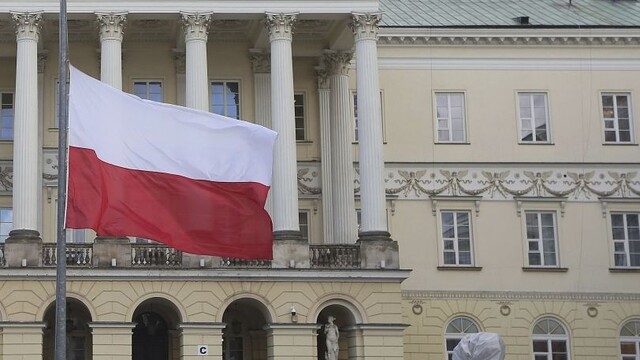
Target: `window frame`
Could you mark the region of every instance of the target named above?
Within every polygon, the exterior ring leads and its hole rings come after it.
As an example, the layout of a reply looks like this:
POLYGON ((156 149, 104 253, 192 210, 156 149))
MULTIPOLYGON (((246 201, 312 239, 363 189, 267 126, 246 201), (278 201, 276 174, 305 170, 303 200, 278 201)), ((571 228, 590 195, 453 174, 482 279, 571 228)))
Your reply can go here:
POLYGON ((295 128, 295 132, 296 142, 309 142, 307 108, 307 95, 306 91, 294 91, 294 110, 295 128), (297 105, 296 106, 297 99, 296 101, 296 96, 302 96, 302 118, 301 116, 303 128, 302 126, 303 138, 301 139, 298 138, 298 124, 297 122, 300 117, 296 115, 296 111, 297 105))
POLYGON ((474 227, 472 223, 473 213, 470 209, 454 209, 448 207, 441 209, 439 209, 438 214, 439 243, 441 248, 439 254, 441 266, 452 267, 474 267, 475 265, 474 256, 475 258, 473 231, 474 227), (463 213, 467 215, 469 236, 469 242, 470 264, 460 264, 460 252, 459 248, 460 244, 460 239, 458 235, 458 231, 457 218, 459 213, 463 213), (445 238, 443 230, 444 229, 443 218, 443 213, 452 213, 454 222, 453 224, 454 234, 455 234, 453 238, 445 238), (453 251, 455 259, 455 264, 446 263, 445 258, 445 253, 452 251, 446 249, 445 241, 453 241, 454 248, 453 251))
POLYGON ((634 336, 623 336, 621 332, 628 324, 636 322, 639 323, 638 325, 640 328, 640 318, 632 318, 623 322, 618 333, 619 335, 619 350, 620 360, 640 360, 640 332, 634 336), (623 343, 629 344, 633 344, 635 348, 635 354, 630 355, 622 353, 622 347, 623 343))
POLYGON ((518 140, 518 144, 525 145, 544 145, 553 144, 550 115, 551 113, 550 108, 549 91, 523 90, 518 90, 516 93, 516 111, 518 123, 518 132, 517 136, 518 140), (545 117, 546 133, 547 141, 536 140, 535 133, 535 118, 533 102, 533 95, 544 95, 545 117), (530 96, 530 100, 531 118, 528 120, 532 122, 532 141, 527 141, 523 140, 522 135, 524 124, 521 111, 520 98, 521 95, 526 95, 530 96))
MULTIPOLYGON (((6 104, 2 103, 2 98, 3 98, 5 94, 11 94, 12 97, 11 108, 13 111, 11 127, 11 131, 12 135, 11 138, 4 138, 0 136, 0 142, 1 141, 12 141, 14 140, 15 132, 15 91, 13 90, 0 90, 0 112, 5 109, 1 108, 6 104)), ((2 126, 2 123, 0 123, 0 135, 2 134, 2 130, 6 129, 2 126)), ((0 115, 0 121, 2 120, 1 117, 1 112, 0 115)))
POLYGON ((553 210, 547 210, 538 209, 534 210, 526 210, 522 212, 524 213, 523 220, 523 227, 525 246, 524 250, 526 254, 525 257, 527 266, 531 268, 559 268, 560 266, 559 246, 558 235, 558 221, 557 212, 553 210), (541 215, 551 213, 553 222, 554 250, 554 256, 555 264, 549 265, 545 263, 544 252, 545 254, 544 240, 542 237, 542 222, 541 215), (527 215, 536 214, 537 217, 538 239, 530 239, 528 235, 527 215), (540 265, 531 264, 529 255, 531 254, 530 243, 536 241, 537 243, 540 256, 540 265))
POLYGON ((242 110, 243 99, 242 92, 242 83, 240 79, 210 79, 208 83, 208 96, 209 112, 216 114, 213 110, 213 83, 223 83, 224 90, 226 87, 226 83, 236 83, 238 86, 238 97, 237 110, 238 112, 237 117, 232 117, 227 114, 227 109, 228 105, 226 101, 226 96, 223 96, 224 102, 223 106, 224 110, 224 114, 217 114, 224 116, 241 120, 243 111, 242 110))
POLYGON ((567 328, 564 323, 555 317, 545 316, 535 321, 531 329, 531 348, 533 360, 536 360, 536 355, 545 356, 549 359, 549 355, 553 356, 554 352, 553 351, 552 342, 561 340, 565 342, 567 360, 571 360, 572 356, 571 351, 571 345, 570 336, 567 328), (535 334, 534 332, 536 325, 545 320, 550 320, 556 322, 563 330, 564 334, 535 334), (534 351, 534 341, 546 341, 547 351, 544 353, 534 351))
POLYGON ((621 91, 601 91, 599 94, 599 113, 602 129, 602 142, 606 145, 619 145, 636 144, 633 114, 632 93, 631 91, 619 90, 621 91), (629 130, 630 136, 629 141, 620 141, 619 119, 618 115, 617 96, 626 96, 627 98, 629 121, 629 130), (613 109, 614 107, 614 118, 605 118, 604 113, 604 96, 613 96, 614 102, 613 109), (606 141, 606 132, 612 130, 615 132, 616 140, 614 141, 606 141), (615 128, 607 130, 606 123, 607 120, 613 120, 615 128))
POLYGON ((469 144, 468 114, 467 93, 465 90, 446 89, 448 90, 433 90, 433 114, 434 144, 469 144), (462 121, 463 139, 458 141, 453 139, 451 115, 451 94, 462 94, 462 121), (439 124, 438 109, 438 95, 447 95, 449 132, 450 140, 441 140, 439 134, 440 129, 439 124))
POLYGON ((298 218, 299 229, 301 234, 301 239, 307 241, 307 243, 310 243, 311 233, 311 211, 308 209, 299 209, 298 212, 299 217, 298 218), (307 221, 305 225, 306 225, 306 236, 305 238, 305 233, 303 232, 300 220, 301 214, 305 214, 306 216, 307 221))
POLYGON ((637 210, 633 211, 617 210, 612 210, 607 215, 608 224, 607 229, 612 250, 612 267, 615 269, 640 269, 640 262, 636 265, 631 265, 631 256, 629 240, 629 232, 627 222, 627 215, 636 215, 640 224, 640 214, 637 210), (616 243, 622 241, 614 239, 613 232, 613 215, 623 215, 623 226, 625 238, 622 240, 624 248, 624 254, 627 265, 616 265, 616 254, 621 253, 616 250, 616 243))
POLYGON ((133 78, 131 81, 131 93, 141 98, 141 99, 163 103, 165 102, 165 87, 164 80, 157 78, 133 78), (149 92, 149 83, 160 83, 161 95, 161 100, 159 101, 148 98, 149 92), (143 97, 139 95, 135 92, 136 83, 145 83, 147 91, 146 92, 147 97, 143 97))
POLYGON ((456 346, 464 336, 475 333, 482 332, 482 328, 476 320, 466 315, 458 315, 453 317, 445 323, 443 337, 444 353, 447 359, 451 360, 453 355, 453 349, 449 350, 448 347, 448 340, 457 340, 456 346), (477 332, 471 332, 449 333, 447 332, 448 328, 455 321, 460 319, 464 319, 472 323, 476 328, 477 332))

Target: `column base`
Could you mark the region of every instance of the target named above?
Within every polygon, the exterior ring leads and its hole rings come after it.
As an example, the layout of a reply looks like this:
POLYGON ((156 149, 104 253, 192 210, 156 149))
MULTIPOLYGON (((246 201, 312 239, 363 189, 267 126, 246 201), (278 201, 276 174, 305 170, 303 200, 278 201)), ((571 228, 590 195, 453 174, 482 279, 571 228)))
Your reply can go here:
POLYGON ((385 231, 367 231, 365 232, 360 232, 358 235, 358 241, 393 241, 389 232, 385 231))
POLYGON ((38 231, 27 229, 19 229, 10 231, 9 236, 5 241, 4 254, 4 260, 7 266, 15 268, 20 267, 40 267, 42 264, 42 244, 43 242, 38 231))
POLYGON ((301 240, 302 236, 300 231, 288 230, 282 230, 278 231, 274 231, 273 233, 274 237, 274 241, 289 240, 301 240))
POLYGON ((112 259, 116 259, 115 266, 120 267, 130 267, 132 260, 132 252, 130 240, 125 237, 109 237, 97 236, 94 240, 93 266, 101 268, 108 268, 113 267, 112 259))

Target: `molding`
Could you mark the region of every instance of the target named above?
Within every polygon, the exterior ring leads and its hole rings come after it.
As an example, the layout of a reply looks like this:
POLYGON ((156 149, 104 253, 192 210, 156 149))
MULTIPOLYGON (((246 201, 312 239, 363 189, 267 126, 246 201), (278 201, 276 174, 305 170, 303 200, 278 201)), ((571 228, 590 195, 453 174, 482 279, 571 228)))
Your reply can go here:
POLYGON ((402 290, 402 296, 403 300, 454 299, 484 299, 492 301, 497 300, 558 300, 599 302, 604 301, 627 301, 636 302, 640 301, 640 293, 598 293, 586 292, 582 293, 568 292, 545 292, 491 291, 451 291, 409 290, 402 290))
POLYGON ((428 57, 379 57, 378 62, 380 70, 402 69, 411 70, 502 70, 559 71, 636 71, 640 70, 640 59, 631 58, 627 59, 613 58, 450 58, 440 57, 436 58, 428 57))
POLYGON ((1 329, 12 328, 26 328, 43 329, 46 327, 46 323, 42 322, 0 322, 0 327, 1 329))
POLYGON ((481 271, 483 267, 473 266, 457 265, 459 266, 437 266, 437 270, 442 271, 481 271))
POLYGON ((618 267, 614 268, 610 268, 609 271, 611 273, 640 273, 640 268, 638 267, 631 267, 625 268, 621 267, 618 267))
POLYGON ((525 272, 568 272, 569 268, 559 267, 522 267, 522 271, 525 272))
POLYGON ((123 322, 101 321, 95 321, 93 322, 89 322, 88 325, 91 329, 131 329, 135 328, 136 324, 137 323, 129 322, 123 322))
POLYGON ((417 28, 381 27, 379 31, 379 37, 378 44, 383 45, 417 45, 440 46, 570 46, 640 46, 640 29, 634 28, 591 28, 575 29, 552 28, 548 29, 536 28, 517 29, 513 28, 417 28))

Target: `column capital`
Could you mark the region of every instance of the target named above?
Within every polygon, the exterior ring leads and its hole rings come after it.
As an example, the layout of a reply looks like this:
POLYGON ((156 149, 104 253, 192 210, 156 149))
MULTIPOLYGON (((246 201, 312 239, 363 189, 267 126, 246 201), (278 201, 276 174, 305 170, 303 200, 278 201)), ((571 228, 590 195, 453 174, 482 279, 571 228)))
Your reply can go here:
POLYGON ((261 49, 249 49, 250 53, 249 57, 252 64, 254 74, 255 73, 271 73, 271 55, 265 52, 261 49))
POLYGON ((116 40, 121 42, 123 40, 124 30, 126 19, 127 13, 115 13, 95 13, 97 21, 100 31, 100 41, 109 40, 116 40))
POLYGON ((279 40, 292 40, 293 29, 295 24, 297 20, 297 13, 266 13, 266 18, 265 25, 270 35, 270 41, 279 40))
POLYGON ((329 90, 328 72, 326 68, 323 66, 319 66, 315 68, 316 78, 317 76, 318 89, 321 90, 329 90))
POLYGON ((364 40, 377 40, 378 30, 378 25, 381 19, 382 15, 381 13, 352 13, 352 17, 351 21, 349 25, 353 32, 355 37, 355 41, 364 40))
POLYGON ((32 40, 38 42, 43 20, 42 17, 43 12, 11 12, 12 19, 13 19, 16 27, 16 31, 17 41, 24 40, 32 40))
POLYGON ((42 50, 42 51, 38 53, 37 64, 38 73, 44 73, 47 60, 48 60, 48 50, 42 50))
POLYGON ((348 51, 341 51, 325 50, 323 56, 323 62, 329 75, 348 75, 348 66, 353 57, 353 53, 348 51))
POLYGON ((212 13, 191 13, 181 12, 181 18, 182 24, 184 28, 185 34, 185 41, 196 40, 202 40, 207 41, 209 28, 212 20, 211 17, 212 13))
POLYGON ((186 72, 186 54, 185 50, 179 49, 172 49, 174 64, 175 65, 176 73, 181 74, 185 74, 186 72))

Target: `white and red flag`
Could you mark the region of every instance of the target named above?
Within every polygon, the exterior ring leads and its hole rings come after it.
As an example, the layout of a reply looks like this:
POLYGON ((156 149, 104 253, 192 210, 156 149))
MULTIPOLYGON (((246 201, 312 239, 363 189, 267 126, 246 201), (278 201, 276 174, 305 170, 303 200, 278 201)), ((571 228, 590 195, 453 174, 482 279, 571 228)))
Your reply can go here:
POLYGON ((273 150, 276 133, 261 126, 219 115, 177 106, 144 100, 111 87, 70 66, 69 115, 69 164, 66 227, 74 229, 92 228, 101 236, 132 236, 152 239, 188 253, 243 258, 272 259, 272 222, 264 207, 272 176, 273 150))

